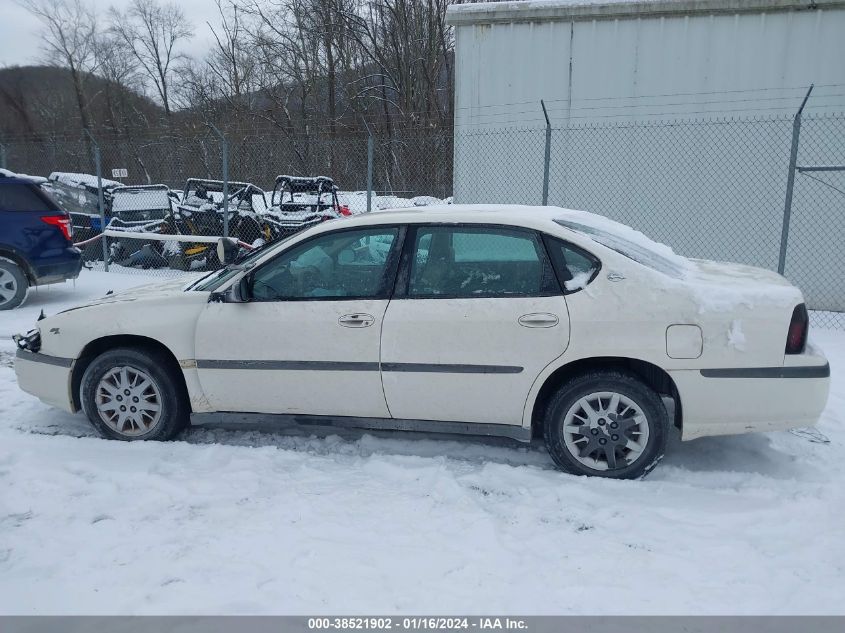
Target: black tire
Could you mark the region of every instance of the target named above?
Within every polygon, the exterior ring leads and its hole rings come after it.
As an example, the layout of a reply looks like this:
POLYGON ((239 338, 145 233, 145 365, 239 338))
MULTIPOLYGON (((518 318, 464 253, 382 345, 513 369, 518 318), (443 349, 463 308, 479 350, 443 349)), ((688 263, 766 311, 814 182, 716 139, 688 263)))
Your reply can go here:
MULTIPOLYGON (((595 371, 576 377, 565 384, 549 402, 544 422, 544 438, 548 451, 558 467, 571 474, 622 479, 633 479, 642 477, 650 472, 657 465, 664 455, 669 426, 668 413, 659 395, 634 375, 620 371, 595 371), (594 437, 583 434, 577 445, 583 450, 594 448, 593 459, 607 466, 604 470, 586 465, 573 455, 565 440, 564 426, 565 416, 586 396, 602 392, 610 392, 620 394, 634 403, 645 416, 648 429, 648 438, 642 451, 630 464, 622 453, 625 436, 611 430, 609 426, 612 420, 623 420, 614 413, 605 418, 597 414, 599 428, 589 430, 594 437), (616 468, 609 467, 611 458, 616 461, 616 468), (617 451, 611 448, 612 442, 618 446, 617 451), (612 456, 608 454, 609 449, 614 452, 612 456), (603 439, 602 446, 596 445, 603 439)), ((624 431, 630 434, 637 429, 624 431)))
POLYGON ((170 440, 189 425, 190 407, 185 391, 182 375, 177 375, 178 369, 174 368, 172 359, 157 351, 132 348, 118 348, 103 353, 92 361, 83 374, 80 387, 80 400, 85 413, 92 424, 104 438, 127 441, 134 440, 170 440), (109 425, 98 410, 96 401, 98 386, 103 377, 119 366, 142 371, 152 382, 160 395, 160 410, 158 418, 148 429, 135 432, 123 433, 109 425))
POLYGON ((26 298, 29 284, 26 276, 19 266, 11 260, 0 258, 0 284, 2 284, 2 288, 0 288, 0 310, 8 310, 13 309, 21 305, 26 298))

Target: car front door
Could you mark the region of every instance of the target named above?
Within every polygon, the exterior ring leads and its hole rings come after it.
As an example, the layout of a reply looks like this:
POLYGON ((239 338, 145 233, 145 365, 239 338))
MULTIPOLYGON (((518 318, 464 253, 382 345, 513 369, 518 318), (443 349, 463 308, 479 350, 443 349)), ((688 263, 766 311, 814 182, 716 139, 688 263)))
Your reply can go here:
POLYGON ((529 388, 544 367, 565 352, 569 338, 569 321, 566 303, 539 234, 532 231, 509 227, 469 225, 425 225, 409 228, 397 293, 386 312, 382 335, 382 379, 391 414, 396 418, 520 425, 529 388))
POLYGON ((384 314, 395 279, 403 228, 379 226, 326 232, 294 245, 269 262, 264 263, 248 274, 249 301, 242 303, 209 303, 199 320, 196 337, 196 356, 200 382, 212 408, 221 411, 375 417, 389 417, 379 373, 379 339, 384 314))

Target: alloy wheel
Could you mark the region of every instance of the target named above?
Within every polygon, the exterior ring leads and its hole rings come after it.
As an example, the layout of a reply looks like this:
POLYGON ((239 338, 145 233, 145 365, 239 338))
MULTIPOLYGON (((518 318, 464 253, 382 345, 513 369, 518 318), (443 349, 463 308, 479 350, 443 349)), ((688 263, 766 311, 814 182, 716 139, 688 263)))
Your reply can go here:
POLYGON ((109 370, 100 380, 95 391, 95 402, 99 416, 107 426, 123 436, 134 437, 146 434, 156 426, 161 418, 162 404, 161 392, 151 377, 143 371, 130 366, 120 366, 109 370))
POLYGON ((639 459, 646 447, 649 437, 648 420, 642 409, 633 400, 622 394, 609 391, 590 393, 576 401, 565 414, 563 422, 563 435, 565 446, 572 456, 588 468, 604 471, 627 467, 639 459))
POLYGON ((16 278, 8 271, 0 268, 0 306, 14 299, 18 291, 18 283, 16 278))

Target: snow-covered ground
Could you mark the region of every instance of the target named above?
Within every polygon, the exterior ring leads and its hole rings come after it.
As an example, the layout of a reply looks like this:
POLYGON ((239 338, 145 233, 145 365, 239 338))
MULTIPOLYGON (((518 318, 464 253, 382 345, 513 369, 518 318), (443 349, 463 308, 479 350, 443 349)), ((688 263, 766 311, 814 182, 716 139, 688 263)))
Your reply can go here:
POLYGON ((831 399, 817 430, 831 440, 826 445, 789 432, 671 442, 666 460, 644 481, 624 482, 577 478, 554 471, 542 447, 351 432, 317 437, 306 431, 227 427, 194 428, 172 443, 122 443, 97 439, 84 418, 54 411, 18 390, 12 368, 13 346, 8 335, 29 328, 42 308, 48 313, 105 293, 148 281, 145 276, 84 272, 76 284, 41 289, 18 311, 0 313, 0 614, 295 613, 470 613, 845 614, 845 334, 815 329, 811 337, 828 352, 833 372, 831 399))

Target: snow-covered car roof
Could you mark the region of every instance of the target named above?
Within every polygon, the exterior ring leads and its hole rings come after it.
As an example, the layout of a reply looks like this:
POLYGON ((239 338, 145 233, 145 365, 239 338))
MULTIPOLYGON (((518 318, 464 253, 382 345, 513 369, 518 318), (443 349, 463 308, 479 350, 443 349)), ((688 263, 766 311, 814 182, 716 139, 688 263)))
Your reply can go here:
MULTIPOLYGON (((64 172, 52 172, 49 176, 49 180, 61 182, 70 186, 85 187, 91 187, 96 189, 98 186, 98 179, 96 175, 84 173, 64 172)), ((122 186, 122 182, 101 178, 103 188, 116 187, 122 186)))
POLYGON ((0 168, 0 176, 11 178, 16 178, 21 179, 28 180, 36 184, 47 182, 47 179, 39 176, 34 176, 26 174, 21 173, 17 173, 7 169, 0 168))
POLYGON ((367 224, 373 224, 437 222, 506 224, 548 230, 550 224, 568 230, 650 267, 675 277, 683 277, 690 266, 690 260, 676 253, 668 246, 652 239, 631 227, 594 213, 551 206, 493 205, 441 205, 388 209, 375 214, 364 214, 343 221, 367 224))

